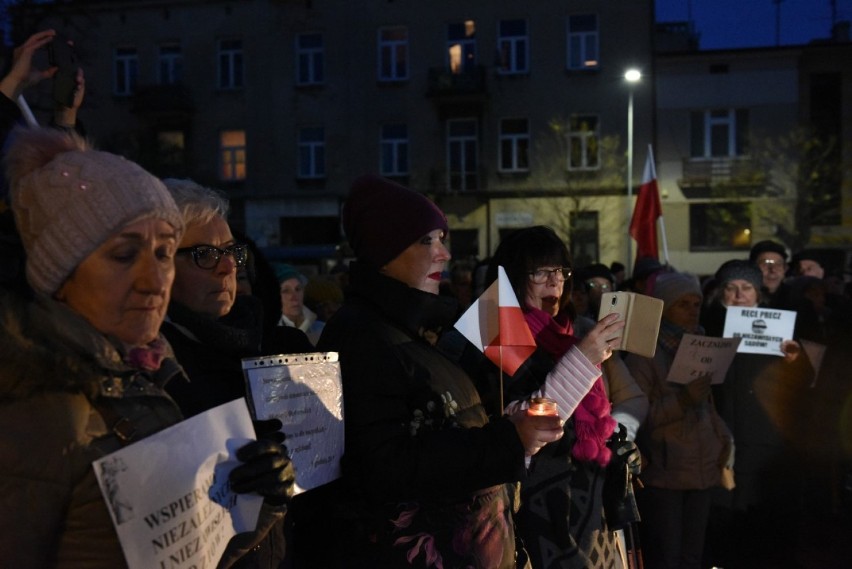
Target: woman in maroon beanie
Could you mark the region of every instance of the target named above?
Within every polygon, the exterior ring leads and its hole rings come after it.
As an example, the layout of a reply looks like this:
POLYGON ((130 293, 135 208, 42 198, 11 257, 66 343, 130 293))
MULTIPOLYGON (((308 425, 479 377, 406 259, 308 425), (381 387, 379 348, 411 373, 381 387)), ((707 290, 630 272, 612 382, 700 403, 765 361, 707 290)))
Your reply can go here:
POLYGON ((326 325, 317 348, 339 352, 343 382, 347 445, 342 465, 344 474, 336 510, 323 511, 323 535, 312 535, 346 559, 320 560, 317 548, 297 541, 295 548, 308 547, 308 566, 380 567, 511 568, 526 564, 517 554, 512 514, 511 483, 523 477, 525 457, 562 435, 559 417, 535 417, 522 413, 489 421, 470 376, 433 346, 441 332, 452 328, 456 301, 438 294, 441 274, 451 255, 444 244, 448 230, 445 215, 423 195, 381 178, 366 175, 355 181, 343 211, 343 226, 358 259, 350 268, 351 285, 343 306, 326 325), (343 532, 332 529, 334 519, 346 525, 343 532), (330 547, 332 533, 342 541, 330 547))

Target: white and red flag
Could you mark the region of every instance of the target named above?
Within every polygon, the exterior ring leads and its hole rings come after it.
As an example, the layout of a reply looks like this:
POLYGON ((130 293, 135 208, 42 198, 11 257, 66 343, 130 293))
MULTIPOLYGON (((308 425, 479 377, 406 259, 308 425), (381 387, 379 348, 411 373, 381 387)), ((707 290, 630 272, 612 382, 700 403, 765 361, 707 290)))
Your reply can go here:
POLYGON ((467 310, 455 324, 455 328, 507 374, 513 375, 524 362, 536 349, 535 341, 525 320, 517 298, 503 267, 499 266, 498 277, 467 310))
POLYGON ((649 144, 648 155, 644 170, 642 184, 639 189, 638 194, 629 229, 630 235, 636 240, 637 246, 636 260, 648 257, 659 260, 657 233, 657 223, 659 219, 661 229, 665 260, 668 261, 667 245, 662 217, 662 213, 652 148, 649 144))

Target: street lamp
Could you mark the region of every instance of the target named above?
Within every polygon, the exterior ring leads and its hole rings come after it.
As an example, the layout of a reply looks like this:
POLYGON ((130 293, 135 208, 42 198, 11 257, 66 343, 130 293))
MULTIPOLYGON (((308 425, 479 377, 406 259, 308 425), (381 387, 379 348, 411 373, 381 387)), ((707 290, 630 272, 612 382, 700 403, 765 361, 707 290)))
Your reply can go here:
POLYGON ((626 175, 627 195, 627 240, 626 271, 628 275, 632 275, 632 263, 631 259, 632 248, 630 232, 629 228, 632 215, 632 184, 633 162, 633 85, 641 79, 641 73, 638 69, 630 68, 624 73, 624 78, 628 85, 629 96, 628 103, 628 115, 627 119, 628 123, 627 140, 627 171, 626 175))

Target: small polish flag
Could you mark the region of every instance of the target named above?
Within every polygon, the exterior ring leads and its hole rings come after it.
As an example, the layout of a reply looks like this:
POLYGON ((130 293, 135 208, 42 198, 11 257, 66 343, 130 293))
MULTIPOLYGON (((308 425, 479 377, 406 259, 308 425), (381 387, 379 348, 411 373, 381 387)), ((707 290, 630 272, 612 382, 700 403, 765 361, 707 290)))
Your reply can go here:
POLYGON ((455 324, 455 328, 507 374, 512 376, 524 362, 536 349, 535 341, 525 320, 517 298, 503 267, 499 266, 498 277, 468 309, 455 324))

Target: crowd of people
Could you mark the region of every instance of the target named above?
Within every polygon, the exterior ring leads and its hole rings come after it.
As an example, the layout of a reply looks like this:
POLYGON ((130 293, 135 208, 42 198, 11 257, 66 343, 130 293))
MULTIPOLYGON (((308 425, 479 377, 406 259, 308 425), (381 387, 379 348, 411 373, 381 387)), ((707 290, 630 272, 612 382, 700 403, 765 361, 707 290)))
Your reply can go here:
POLYGON ((233 491, 264 497, 257 528, 232 537, 218 566, 295 569, 388 567, 590 569, 656 569, 796 567, 796 528, 809 509, 838 510, 842 477, 850 467, 850 444, 843 414, 852 390, 849 379, 852 302, 819 256, 806 250, 792 256, 780 241, 763 241, 700 278, 646 257, 628 271, 621 263, 574 266, 566 242, 549 227, 533 226, 511 232, 487 261, 451 264, 447 216, 431 201, 416 191, 372 174, 355 179, 342 209, 342 227, 355 257, 343 275, 306 275, 292 265, 270 263, 253 243, 230 230, 228 201, 221 193, 190 180, 159 179, 131 161, 93 148, 75 119, 86 87, 81 70, 72 107, 59 107, 50 127, 12 127, 21 114, 14 102, 23 89, 56 71, 33 69, 32 54, 56 38, 51 30, 36 33, 15 51, 10 70, 0 81, 0 124, 9 210, 1 212, 3 264, 0 304, 0 560, 11 567, 126 567, 124 555, 91 466, 91 461, 246 394, 241 358, 275 354, 337 351, 342 375, 346 439, 341 479, 293 498, 294 471, 278 421, 255 421, 256 439, 239 448, 229 482, 233 491), (737 353, 723 381, 671 377, 674 359, 686 334, 723 337, 727 307, 764 307, 796 312, 795 332, 778 345, 780 355, 737 353), (531 357, 509 376, 452 327, 462 310, 497 278, 503 267, 535 344, 531 357), (664 305, 654 357, 618 352, 625 323, 616 313, 599 318, 603 294, 618 290, 653 296, 664 305), (533 401, 553 401, 553 413, 536 413, 533 401))

